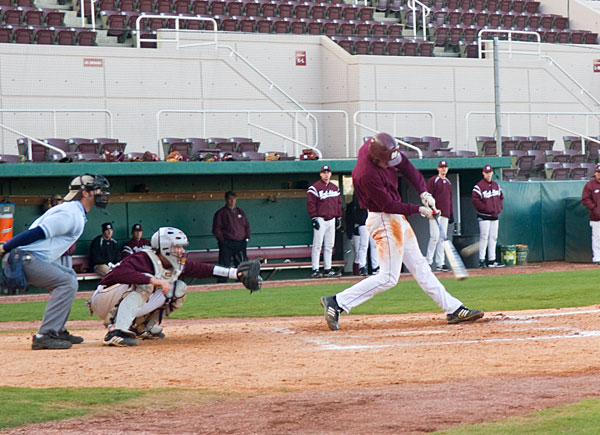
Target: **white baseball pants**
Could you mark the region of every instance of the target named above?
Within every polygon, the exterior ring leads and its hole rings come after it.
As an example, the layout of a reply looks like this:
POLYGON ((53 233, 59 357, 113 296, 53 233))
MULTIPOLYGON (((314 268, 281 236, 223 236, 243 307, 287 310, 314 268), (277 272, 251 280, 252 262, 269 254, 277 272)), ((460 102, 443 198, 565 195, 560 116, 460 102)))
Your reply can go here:
POLYGON ((600 221, 590 221, 590 225, 592 229, 592 249, 593 257, 592 262, 600 262, 600 221))
POLYGON ((369 212, 366 223, 366 227, 376 243, 380 268, 380 274, 369 276, 351 287, 336 295, 337 304, 346 312, 368 300, 377 294, 395 286, 399 280, 402 264, 404 263, 424 292, 430 296, 446 314, 453 313, 462 305, 461 301, 449 294, 431 270, 425 258, 421 252, 415 235, 409 223, 403 215, 369 212))
POLYGON ((377 250, 375 240, 370 235, 365 224, 358 227, 359 235, 353 235, 353 244, 356 256, 354 262, 359 264, 359 268, 367 267, 367 253, 370 246, 371 251, 370 256, 372 269, 377 269, 379 266, 379 262, 377 258, 377 250))
MULTIPOLYGON (((445 257, 442 243, 443 239, 440 233, 438 225, 435 219, 429 219, 429 234, 430 236, 427 251, 426 259, 429 264, 433 264, 435 259, 435 265, 439 267, 443 266, 445 263, 445 257)), ((447 235, 448 224, 449 220, 447 217, 439 216, 439 221, 445 234, 447 235)))
POLYGON ((324 269, 327 270, 331 269, 332 259, 332 254, 335 241, 335 217, 329 220, 325 220, 321 217, 316 218, 320 225, 319 229, 313 229, 313 240, 311 258, 313 270, 318 270, 322 245, 324 245, 323 250, 323 257, 324 269))
POLYGON ((496 259, 496 247, 497 241, 499 220, 487 220, 479 219, 480 240, 479 241, 479 260, 481 261, 485 260, 486 250, 487 247, 488 261, 493 263, 496 259))

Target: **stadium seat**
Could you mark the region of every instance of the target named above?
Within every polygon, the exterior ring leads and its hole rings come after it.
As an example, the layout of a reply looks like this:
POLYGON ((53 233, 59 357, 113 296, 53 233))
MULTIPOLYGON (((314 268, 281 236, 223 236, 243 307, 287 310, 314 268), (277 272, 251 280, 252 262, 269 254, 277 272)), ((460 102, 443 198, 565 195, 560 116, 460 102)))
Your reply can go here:
POLYGON ((496 144, 496 140, 488 140, 483 142, 481 150, 481 155, 486 156, 498 156, 496 144))
POLYGON ((19 163, 21 158, 19 155, 4 154, 0 154, 0 163, 19 163))
POLYGON ((71 151, 76 151, 80 153, 90 154, 92 153, 99 154, 98 144, 92 142, 92 140, 88 138, 77 138, 68 138, 67 141, 70 147, 71 151))
POLYGON ((579 136, 563 136, 564 148, 567 149, 574 149, 580 151, 582 150, 582 146, 581 137, 579 136))
POLYGON ((255 152, 249 151, 246 151, 242 152, 242 157, 245 159, 256 161, 265 160, 265 156, 264 153, 255 152))
POLYGON ((457 150, 455 153, 457 157, 475 157, 476 155, 477 154, 473 151, 465 150, 457 150))
POLYGON ((74 28, 60 28, 56 30, 56 43, 59 45, 75 45, 76 37, 76 32, 74 28))
POLYGON ((50 45, 54 44, 55 35, 55 31, 53 27, 34 27, 33 42, 37 44, 45 44, 50 45))

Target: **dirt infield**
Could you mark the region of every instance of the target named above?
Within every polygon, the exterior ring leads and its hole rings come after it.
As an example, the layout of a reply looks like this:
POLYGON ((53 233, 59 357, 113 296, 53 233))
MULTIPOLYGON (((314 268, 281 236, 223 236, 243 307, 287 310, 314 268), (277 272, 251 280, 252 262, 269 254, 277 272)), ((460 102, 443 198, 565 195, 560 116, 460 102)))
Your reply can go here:
POLYGON ((172 404, 156 403, 145 410, 125 410, 117 416, 103 415, 14 429, 8 433, 74 434, 79 433, 251 433, 270 434, 293 433, 420 433, 535 411, 591 397, 599 397, 600 335, 600 306, 532 311, 487 313, 484 319, 473 324, 447 325, 442 313, 374 316, 361 315, 341 316, 340 331, 330 331, 321 317, 250 319, 165 320, 166 340, 142 342, 137 348, 107 348, 100 345, 105 329, 96 321, 68 322, 69 329, 85 337, 85 342, 66 351, 30 351, 31 335, 22 330, 36 330, 37 322, 0 323, 1 386, 36 387, 92 387, 97 386, 206 389, 224 393, 229 399, 172 408, 172 404))

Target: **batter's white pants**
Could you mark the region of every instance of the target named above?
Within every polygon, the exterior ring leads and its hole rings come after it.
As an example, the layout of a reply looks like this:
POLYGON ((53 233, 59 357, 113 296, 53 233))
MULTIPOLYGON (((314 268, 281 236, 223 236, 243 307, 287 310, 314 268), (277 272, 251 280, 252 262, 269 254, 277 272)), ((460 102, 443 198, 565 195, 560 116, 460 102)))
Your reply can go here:
POLYGON ((481 261, 485 260, 486 250, 487 247, 488 261, 493 263, 496 259, 496 248, 498 232, 498 228, 499 220, 487 220, 479 219, 480 240, 479 241, 479 260, 481 261))
MULTIPOLYGON (((443 239, 440 233, 438 225, 435 219, 429 219, 429 234, 430 236, 427 251, 426 259, 429 264, 433 264, 435 259, 435 265, 439 267, 443 266, 445 263, 445 257, 442 243, 443 239)), ((447 235, 448 224, 449 220, 447 217, 439 216, 439 221, 445 234, 447 235)))
POLYGON ((319 230, 313 229, 313 240, 311 258, 313 270, 318 270, 322 245, 324 245, 323 250, 323 257, 324 269, 327 270, 331 269, 333 247, 335 242, 335 217, 329 220, 325 220, 321 217, 316 217, 320 225, 319 230))
POLYGON ((373 212, 369 212, 366 224, 368 231, 375 240, 377 248, 380 268, 380 274, 369 276, 351 287, 336 295, 337 304, 346 312, 368 300, 377 294, 395 286, 398 281, 403 263, 414 277, 420 286, 440 307, 447 314, 453 313, 462 305, 461 301, 449 294, 431 270, 419 247, 416 237, 409 223, 403 215, 373 212))
POLYGON ((600 262, 600 221, 590 221, 590 225, 592 229, 592 242, 593 262, 600 262))
POLYGON ((353 235, 353 244, 356 255, 355 262, 362 268, 367 266, 367 253, 370 246, 371 250, 370 255, 372 269, 377 269, 379 266, 379 262, 377 258, 377 251, 375 241, 370 235, 365 225, 358 226, 359 235, 353 235))

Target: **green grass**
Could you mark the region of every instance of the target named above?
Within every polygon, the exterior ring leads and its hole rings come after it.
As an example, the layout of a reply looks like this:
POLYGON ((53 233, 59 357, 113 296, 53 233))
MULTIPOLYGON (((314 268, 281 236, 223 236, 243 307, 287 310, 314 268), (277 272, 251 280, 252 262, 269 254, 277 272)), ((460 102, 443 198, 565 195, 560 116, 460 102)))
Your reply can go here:
POLYGON ((449 430, 434 432, 440 435, 519 435, 523 434, 532 435, 560 434, 593 435, 598 434, 598 415, 600 415, 600 400, 594 399, 592 400, 583 400, 577 403, 555 408, 546 409, 538 412, 519 417, 513 417, 482 424, 466 426, 462 426, 449 430))
POLYGON ((111 388, 85 388, 81 389, 69 388, 29 389, 23 388, 1 387, 0 392, 0 430, 24 425, 64 419, 86 415, 104 407, 126 401, 143 396, 146 392, 138 390, 111 388))
MULTIPOLYGON (((463 301, 467 306, 493 311, 585 306, 596 304, 600 301, 596 283, 598 273, 595 269, 581 271, 472 277, 462 283, 450 278, 441 279, 449 292, 463 301)), ((268 287, 252 295, 246 290, 217 291, 190 293, 183 307, 173 314, 172 318, 185 319, 194 318, 236 317, 304 316, 321 315, 319 298, 324 295, 330 295, 346 289, 348 284, 329 283, 294 287, 268 287)), ((400 283, 394 288, 380 294, 352 311, 357 314, 384 314, 439 311, 438 307, 418 286, 413 280, 400 283)), ((0 304, 0 321, 22 321, 41 320, 46 302, 25 302, 13 304, 0 304)), ((84 320, 97 319, 90 316, 84 300, 75 300, 69 320, 84 320)))

